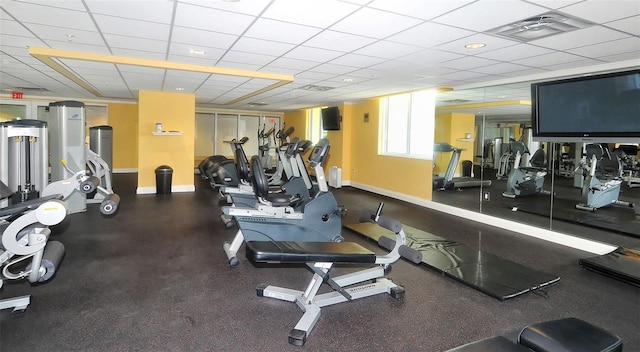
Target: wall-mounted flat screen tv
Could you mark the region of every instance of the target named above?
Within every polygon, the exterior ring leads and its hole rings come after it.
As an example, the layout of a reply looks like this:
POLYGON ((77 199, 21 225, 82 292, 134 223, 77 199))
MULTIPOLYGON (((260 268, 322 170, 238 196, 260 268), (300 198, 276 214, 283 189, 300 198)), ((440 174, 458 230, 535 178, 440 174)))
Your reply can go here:
POLYGON ((329 107, 321 109, 322 122, 322 126, 324 130, 331 131, 336 130, 340 130, 340 126, 341 118, 340 113, 338 107, 329 107))
POLYGON ((623 142, 640 143, 640 68, 628 71, 593 75, 553 81, 533 83, 531 87, 532 101, 532 123, 534 140, 543 141, 570 142, 623 142))

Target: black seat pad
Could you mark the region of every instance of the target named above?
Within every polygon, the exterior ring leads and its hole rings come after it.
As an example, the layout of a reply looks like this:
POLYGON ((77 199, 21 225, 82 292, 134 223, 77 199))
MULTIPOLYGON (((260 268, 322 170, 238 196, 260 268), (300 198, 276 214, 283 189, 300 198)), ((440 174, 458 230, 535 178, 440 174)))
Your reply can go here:
POLYGON ((502 336, 496 336, 467 344, 458 347, 445 352, 532 352, 529 349, 521 345, 515 343, 502 336))
POLYGON ((311 262, 352 263, 375 263, 376 257, 374 253, 354 242, 309 242, 287 241, 248 241, 246 244, 246 254, 248 259, 255 262, 286 263, 307 263, 311 262))
POLYGON ((617 336, 601 328, 576 318, 565 318, 561 319, 534 324, 527 327, 521 332, 519 339, 519 343, 536 351, 563 352, 573 351, 590 352, 611 352, 622 351, 623 344, 621 339, 617 336))

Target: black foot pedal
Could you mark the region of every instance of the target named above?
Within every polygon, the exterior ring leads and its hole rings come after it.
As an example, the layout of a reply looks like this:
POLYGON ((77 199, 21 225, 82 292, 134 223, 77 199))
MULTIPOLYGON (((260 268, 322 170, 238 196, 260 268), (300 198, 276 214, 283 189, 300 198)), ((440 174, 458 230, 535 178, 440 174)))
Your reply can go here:
POLYGON ((302 346, 306 343, 306 339, 307 335, 306 331, 296 329, 292 329, 290 333, 288 338, 288 342, 292 345, 298 346, 302 346))
POLYGON ((397 299, 403 298, 404 297, 405 291, 404 287, 400 286, 395 286, 397 287, 392 287, 390 290, 390 294, 392 298, 397 299))

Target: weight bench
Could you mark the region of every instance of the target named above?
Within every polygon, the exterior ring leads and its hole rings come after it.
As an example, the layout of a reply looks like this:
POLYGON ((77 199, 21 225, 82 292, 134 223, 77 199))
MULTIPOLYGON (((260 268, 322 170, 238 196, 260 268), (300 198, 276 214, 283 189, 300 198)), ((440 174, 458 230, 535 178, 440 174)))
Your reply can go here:
POLYGON ((386 237, 381 237, 378 243, 389 251, 388 254, 380 256, 354 242, 308 242, 286 241, 246 241, 246 257, 254 263, 305 263, 315 273, 304 291, 290 289, 267 285, 257 286, 257 295, 296 303, 304 312, 302 317, 291 331, 288 340, 291 345, 303 346, 307 338, 320 316, 322 307, 388 292, 394 298, 403 298, 405 289, 384 277, 391 264, 404 257, 416 263, 420 263, 422 259, 421 253, 405 245, 406 239, 400 222, 380 215, 377 224, 396 233, 395 241, 386 237), (332 278, 329 273, 333 264, 371 264, 369 268, 332 278), (332 292, 317 294, 323 283, 328 284, 333 290, 332 292))
POLYGON ((492 337, 474 342, 452 349, 446 352, 482 352, 486 351, 499 352, 615 352, 623 351, 623 342, 619 337, 601 328, 579 319, 572 317, 534 324, 526 327, 520 332, 515 342, 503 336, 492 337))

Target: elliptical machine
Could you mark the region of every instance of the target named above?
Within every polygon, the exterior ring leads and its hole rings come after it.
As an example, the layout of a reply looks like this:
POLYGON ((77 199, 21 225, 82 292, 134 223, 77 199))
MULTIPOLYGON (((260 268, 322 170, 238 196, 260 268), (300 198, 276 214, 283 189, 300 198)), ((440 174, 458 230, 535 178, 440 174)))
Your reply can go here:
POLYGON ((512 141, 510 144, 510 150, 515 153, 515 157, 512 169, 507 180, 507 186, 506 191, 502 194, 504 197, 513 198, 537 194, 543 192, 544 180, 547 172, 544 166, 544 161, 545 157, 543 149, 539 149, 535 152, 530 161, 531 167, 526 167, 520 166, 522 156, 530 153, 525 144, 521 141, 512 141))
POLYGON ((252 157, 251 164, 252 186, 257 197, 255 207, 248 207, 226 206, 222 208, 224 214, 235 217, 239 229, 231 243, 225 242, 223 248, 232 267, 239 265, 236 255, 244 241, 295 241, 340 242, 344 239, 341 234, 341 224, 345 211, 343 207, 338 205, 334 195, 329 191, 323 168, 329 152, 329 142, 325 137, 317 143, 310 154, 308 161, 315 171, 317 179, 318 191, 315 195, 306 201, 302 201, 299 197, 278 193, 269 193, 268 179, 265 174, 258 156, 252 157))
POLYGON ((582 202, 577 204, 575 209, 590 211, 595 211, 600 208, 611 205, 620 205, 630 207, 634 207, 634 203, 618 200, 621 186, 623 182, 621 163, 617 156, 609 154, 608 149, 599 144, 588 144, 585 146, 586 152, 583 156, 581 163, 576 170, 580 168, 586 171, 585 177, 582 190, 582 202), (590 165, 586 163, 590 160, 590 165))

